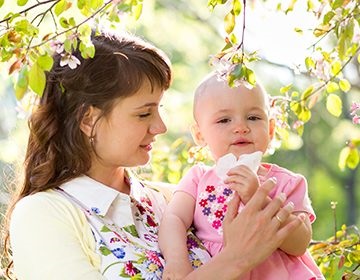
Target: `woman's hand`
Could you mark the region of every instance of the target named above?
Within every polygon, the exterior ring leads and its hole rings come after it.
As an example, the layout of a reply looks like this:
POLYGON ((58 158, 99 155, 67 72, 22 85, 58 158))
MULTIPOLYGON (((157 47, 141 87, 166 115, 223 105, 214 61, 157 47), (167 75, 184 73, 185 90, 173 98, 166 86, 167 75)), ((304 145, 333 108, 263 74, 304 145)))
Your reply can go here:
POLYGON ((224 220, 224 252, 230 255, 232 259, 236 260, 240 263, 245 263, 249 270, 256 266, 268 257, 272 252, 278 248, 285 238, 299 226, 302 222, 301 218, 297 218, 280 228, 281 221, 287 220, 294 207, 292 202, 283 207, 283 203, 286 198, 283 193, 267 203, 268 198, 268 194, 275 184, 275 180, 269 179, 260 187, 242 210, 238 212, 240 197, 235 193, 233 200, 229 204, 227 213, 224 220))

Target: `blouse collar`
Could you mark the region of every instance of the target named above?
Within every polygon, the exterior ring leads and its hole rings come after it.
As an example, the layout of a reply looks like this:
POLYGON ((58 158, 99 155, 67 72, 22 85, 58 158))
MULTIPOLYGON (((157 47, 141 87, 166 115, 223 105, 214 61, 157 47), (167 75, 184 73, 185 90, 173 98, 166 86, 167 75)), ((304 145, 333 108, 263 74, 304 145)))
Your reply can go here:
POLYGON ((68 182, 59 187, 69 194, 74 197, 90 210, 96 210, 97 214, 105 216, 113 202, 114 202, 116 198, 130 202, 130 198, 129 195, 122 193, 87 176, 83 175, 68 182))

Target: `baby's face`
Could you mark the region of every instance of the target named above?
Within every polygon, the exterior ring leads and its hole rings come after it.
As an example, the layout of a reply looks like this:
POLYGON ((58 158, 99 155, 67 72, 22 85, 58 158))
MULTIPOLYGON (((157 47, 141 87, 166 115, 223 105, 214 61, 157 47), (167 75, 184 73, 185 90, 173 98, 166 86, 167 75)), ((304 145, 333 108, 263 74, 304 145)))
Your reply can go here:
POLYGON ((204 141, 210 149, 215 160, 228 153, 233 153, 238 157, 243 154, 252 153, 256 151, 265 152, 272 137, 274 128, 273 123, 269 121, 267 105, 265 101, 265 95, 260 88, 254 88, 250 90, 243 86, 235 88, 230 88, 225 82, 214 80, 216 81, 209 81, 203 92, 199 95, 195 110, 195 115, 200 133, 204 141))

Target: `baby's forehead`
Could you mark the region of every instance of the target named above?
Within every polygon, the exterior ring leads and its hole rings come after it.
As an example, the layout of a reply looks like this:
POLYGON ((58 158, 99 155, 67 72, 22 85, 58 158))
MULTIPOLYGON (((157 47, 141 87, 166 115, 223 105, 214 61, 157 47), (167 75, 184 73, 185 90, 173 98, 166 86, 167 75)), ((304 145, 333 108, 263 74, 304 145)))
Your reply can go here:
POLYGON ((226 80, 220 79, 215 75, 214 75, 207 78, 200 84, 196 90, 194 98, 194 117, 199 109, 200 109, 199 104, 203 104, 207 100, 211 100, 215 99, 220 98, 228 93, 234 93, 239 94, 240 98, 242 93, 246 93, 245 100, 251 101, 248 99, 249 94, 254 94, 255 98, 251 100, 258 103, 258 105, 264 106, 268 112, 269 108, 269 97, 264 88, 260 84, 256 84, 256 86, 250 88, 245 85, 245 83, 240 83, 235 87, 230 87, 226 80))
POLYGON ((236 93, 250 92, 265 97, 266 95, 262 87, 258 86, 253 87, 249 88, 243 83, 239 83, 238 86, 233 87, 229 86, 227 81, 220 79, 216 76, 211 76, 200 84, 195 93, 195 99, 201 99, 205 97, 210 98, 217 95, 229 92, 236 93))

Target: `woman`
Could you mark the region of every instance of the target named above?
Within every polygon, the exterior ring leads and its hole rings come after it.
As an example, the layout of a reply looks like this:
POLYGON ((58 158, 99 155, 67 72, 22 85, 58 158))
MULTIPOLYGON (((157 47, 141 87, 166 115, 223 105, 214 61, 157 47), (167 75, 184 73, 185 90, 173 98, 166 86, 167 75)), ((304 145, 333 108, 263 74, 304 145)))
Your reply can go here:
MULTIPOLYGON (((75 70, 63 64, 61 53, 54 55, 54 67, 47 75, 47 83, 39 104, 29 120, 30 133, 25 160, 25 179, 15 204, 9 210, 10 227, 7 241, 10 241, 15 274, 18 279, 115 279, 135 277, 142 279, 161 279, 164 263, 157 244, 157 229, 166 203, 163 194, 140 181, 131 174, 128 168, 146 164, 149 160, 151 148, 156 136, 165 132, 166 128, 159 114, 159 106, 164 92, 170 85, 172 75, 168 59, 160 50, 136 37, 121 35, 101 34, 91 38, 96 50, 94 58, 82 59, 78 49, 73 54, 81 61, 75 70)), ((196 270, 187 278, 218 279, 230 279, 238 277, 266 258, 301 221, 297 220, 280 229, 275 216, 287 217, 291 209, 281 207, 283 201, 281 197, 275 199, 264 207, 267 194, 273 186, 270 180, 259 189, 242 213, 237 215, 238 197, 233 199, 224 223, 224 251, 210 261, 198 240, 189 234, 189 255, 196 270), (256 244, 264 240, 264 246, 260 252, 252 252, 256 244), (245 230, 238 230, 240 223, 245 230), (236 237, 243 235, 241 241, 236 237)))

